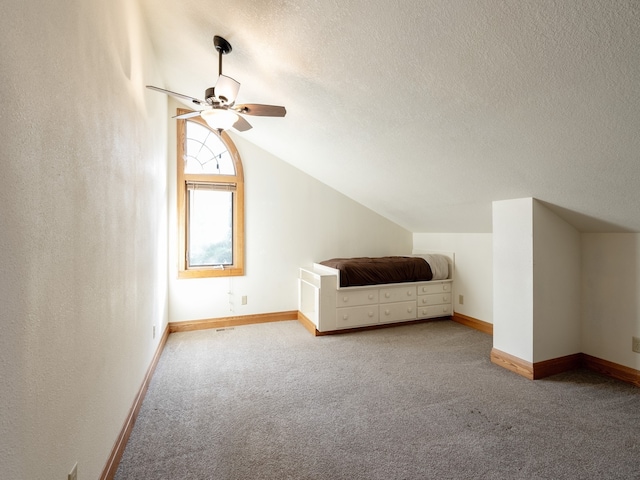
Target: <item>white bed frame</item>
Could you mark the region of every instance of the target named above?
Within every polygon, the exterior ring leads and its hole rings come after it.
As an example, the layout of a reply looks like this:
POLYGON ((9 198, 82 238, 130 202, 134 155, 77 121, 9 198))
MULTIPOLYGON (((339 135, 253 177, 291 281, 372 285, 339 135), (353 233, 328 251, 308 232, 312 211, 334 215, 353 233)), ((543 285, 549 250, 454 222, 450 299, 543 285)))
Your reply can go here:
POLYGON ((451 252, 414 251, 412 256, 424 256, 424 254, 438 254, 447 256, 449 264, 449 278, 442 280, 349 287, 340 287, 340 272, 336 269, 315 263, 310 267, 299 268, 299 296, 298 309, 304 320, 314 325, 316 330, 321 333, 370 326, 449 316, 453 315, 453 282, 455 267, 455 254, 451 252))

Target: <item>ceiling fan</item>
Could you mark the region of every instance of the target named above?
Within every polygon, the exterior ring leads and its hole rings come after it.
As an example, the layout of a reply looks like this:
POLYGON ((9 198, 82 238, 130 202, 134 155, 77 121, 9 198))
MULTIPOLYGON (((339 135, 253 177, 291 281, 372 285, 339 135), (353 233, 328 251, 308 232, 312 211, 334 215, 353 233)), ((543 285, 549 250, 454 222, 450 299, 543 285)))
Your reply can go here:
POLYGON ((147 88, 172 96, 195 108, 202 109, 172 117, 176 119, 183 119, 201 116, 211 127, 221 131, 232 127, 241 132, 251 129, 251 125, 242 115, 277 117, 283 117, 287 114, 285 107, 280 106, 257 104, 234 104, 241 84, 232 78, 222 74, 222 56, 231 52, 232 48, 228 41, 217 35, 212 39, 219 56, 218 64, 219 76, 215 86, 206 89, 203 100, 149 85, 147 88))

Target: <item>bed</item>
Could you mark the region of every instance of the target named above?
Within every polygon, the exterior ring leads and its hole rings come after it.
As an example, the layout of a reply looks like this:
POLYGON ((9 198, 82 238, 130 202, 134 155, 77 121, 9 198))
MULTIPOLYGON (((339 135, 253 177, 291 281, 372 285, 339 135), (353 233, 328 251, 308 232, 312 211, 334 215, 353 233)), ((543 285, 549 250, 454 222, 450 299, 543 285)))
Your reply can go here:
POLYGON ((451 316, 453 312, 453 284, 455 257, 452 252, 415 252, 411 255, 388 257, 335 258, 316 263, 309 267, 300 267, 298 280, 300 320, 310 329, 320 334, 348 329, 451 316))

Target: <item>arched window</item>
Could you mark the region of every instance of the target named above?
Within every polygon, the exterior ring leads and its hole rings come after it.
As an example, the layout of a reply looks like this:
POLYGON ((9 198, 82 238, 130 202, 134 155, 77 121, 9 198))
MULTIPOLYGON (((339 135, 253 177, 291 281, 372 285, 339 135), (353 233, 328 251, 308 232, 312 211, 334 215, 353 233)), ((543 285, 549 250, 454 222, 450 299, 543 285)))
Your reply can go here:
MULTIPOLYGON (((178 149, 177 162, 179 255, 178 278, 193 278, 244 275, 244 187, 242 163, 235 145, 227 134, 212 129, 199 117, 177 120, 178 149)), ((178 109, 178 114, 188 113, 188 110, 178 109)))

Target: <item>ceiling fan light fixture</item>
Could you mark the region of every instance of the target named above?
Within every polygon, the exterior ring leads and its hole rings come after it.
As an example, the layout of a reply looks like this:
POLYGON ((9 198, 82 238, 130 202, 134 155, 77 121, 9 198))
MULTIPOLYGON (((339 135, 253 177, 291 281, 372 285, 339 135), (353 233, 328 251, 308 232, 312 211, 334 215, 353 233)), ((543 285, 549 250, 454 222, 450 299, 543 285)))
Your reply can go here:
POLYGON ((209 109, 201 112, 201 116, 207 123, 210 127, 219 130, 226 130, 232 127, 237 120, 237 116, 234 112, 224 109, 209 109))

